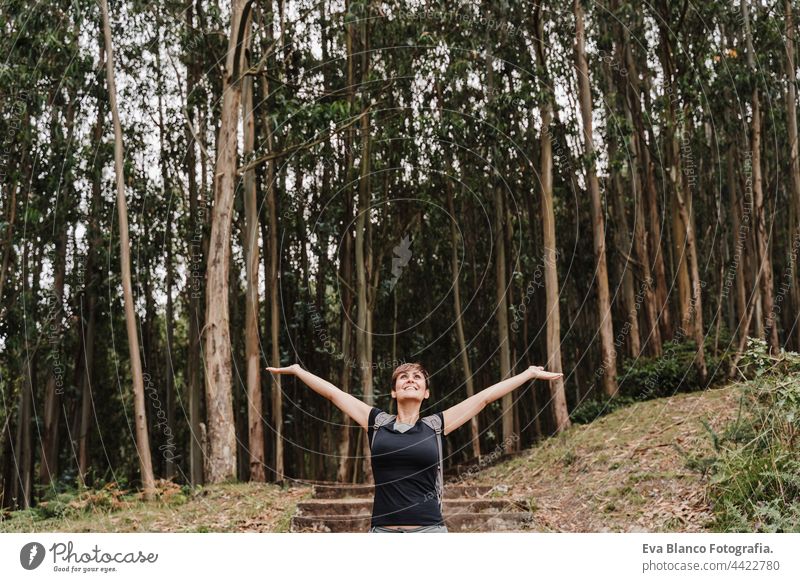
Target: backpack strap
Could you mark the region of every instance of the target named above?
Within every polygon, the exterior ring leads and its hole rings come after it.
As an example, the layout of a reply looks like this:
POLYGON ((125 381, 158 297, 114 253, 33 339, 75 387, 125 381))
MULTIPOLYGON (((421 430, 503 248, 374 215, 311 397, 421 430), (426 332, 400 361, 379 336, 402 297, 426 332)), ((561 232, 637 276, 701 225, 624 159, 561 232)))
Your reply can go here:
POLYGON ((440 511, 442 510, 443 498, 443 447, 442 443, 443 425, 441 417, 437 414, 434 414, 421 419, 423 423, 430 427, 436 433, 436 437, 439 461, 436 487, 439 501, 440 511))
POLYGON ((382 411, 376 415, 372 428, 373 428, 372 438, 370 442, 370 447, 374 446, 374 440, 379 428, 394 422, 396 418, 396 415, 392 415, 382 411))

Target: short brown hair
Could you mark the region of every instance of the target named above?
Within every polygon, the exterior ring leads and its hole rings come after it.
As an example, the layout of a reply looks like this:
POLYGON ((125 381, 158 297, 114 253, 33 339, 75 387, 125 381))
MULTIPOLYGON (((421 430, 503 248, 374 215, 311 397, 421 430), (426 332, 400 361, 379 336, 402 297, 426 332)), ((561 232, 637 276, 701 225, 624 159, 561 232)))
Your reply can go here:
POLYGON ((429 374, 422 364, 415 362, 413 363, 404 363, 397 367, 393 372, 391 379, 391 390, 393 390, 396 384, 396 380, 399 375, 404 372, 415 370, 421 371, 425 379, 425 387, 427 391, 429 388, 429 374))

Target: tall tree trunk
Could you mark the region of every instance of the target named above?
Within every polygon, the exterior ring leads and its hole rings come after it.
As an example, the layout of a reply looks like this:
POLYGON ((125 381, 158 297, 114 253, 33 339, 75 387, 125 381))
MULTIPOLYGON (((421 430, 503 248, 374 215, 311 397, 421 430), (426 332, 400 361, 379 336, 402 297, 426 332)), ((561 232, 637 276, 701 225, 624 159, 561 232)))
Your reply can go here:
MULTIPOLYGON (((360 177, 358 203, 358 216, 356 220, 356 233, 355 250, 356 272, 357 312, 356 347, 361 381, 365 402, 370 406, 374 406, 374 395, 369 334, 368 270, 368 265, 370 250, 366 248, 367 230, 366 218, 369 212, 370 203, 368 183, 370 175, 369 170, 369 135, 368 116, 363 116, 361 140, 362 144, 360 177)), ((366 433, 363 437, 364 454, 363 473, 368 482, 371 478, 371 463, 366 433)))
MULTIPOLYGON (((81 362, 83 369, 81 377, 81 407, 78 440, 78 476, 79 482, 86 486, 86 477, 89 466, 89 437, 92 426, 91 420, 92 400, 92 383, 94 379, 92 373, 94 362, 94 353, 96 329, 96 299, 93 284, 88 282, 85 287, 88 298, 86 310, 88 314, 88 320, 85 331, 82 331, 83 343, 83 361, 81 362)), ((88 274, 88 266, 94 268, 90 259, 87 263, 87 280, 92 276, 88 274)))
MULTIPOLYGON (((361 143, 358 206, 358 215, 356 221, 356 239, 355 244, 357 312, 356 346, 365 402, 370 406, 374 406, 374 393, 372 369, 371 314, 371 303, 368 296, 369 292, 372 258, 368 229, 370 224, 367 220, 371 204, 370 195, 370 115, 364 115, 361 119, 361 143)), ((368 20, 364 18, 361 33, 362 53, 361 78, 362 82, 367 78, 369 71, 368 20)), ((372 481, 370 450, 366 431, 363 431, 362 444, 364 452, 363 459, 363 472, 366 482, 372 481)), ((364 85, 362 99, 362 111, 369 107, 369 99, 364 85)), ((365 11, 369 12, 368 5, 365 11)))
MULTIPOLYGON (((278 297, 278 285, 280 274, 280 265, 278 255, 278 226, 276 182, 277 178, 275 159, 270 159, 266 165, 265 185, 266 189, 266 203, 268 230, 262 227, 262 236, 265 246, 264 258, 267 281, 267 290, 266 294, 269 298, 269 310, 266 333, 271 339, 271 348, 270 359, 272 366, 280 366, 279 333, 280 315, 278 297)), ((270 402, 272 410, 272 421, 274 437, 273 456, 272 454, 274 478, 275 482, 283 482, 285 470, 282 403, 283 397, 281 375, 272 375, 270 402)), ((275 147, 271 121, 267 115, 266 106, 260 108, 263 129, 265 133, 265 143, 268 152, 273 152, 275 147)), ((261 94, 266 98, 270 93, 269 81, 266 75, 261 75, 261 94)), ((272 24, 271 19, 267 19, 267 44, 272 42, 271 28, 272 24)))
MULTIPOLYGON (((630 241, 637 263, 639 278, 639 290, 633 297, 633 311, 630 315, 631 331, 632 339, 636 334, 638 342, 632 340, 631 344, 638 344, 634 357, 640 356, 640 351, 645 350, 651 355, 660 357, 662 350, 662 340, 658 320, 656 298, 647 238, 645 208, 642 192, 646 185, 643 179, 644 174, 642 162, 645 158, 641 149, 647 145, 642 143, 634 119, 632 100, 638 97, 627 75, 612 75, 608 63, 605 67, 610 80, 609 93, 619 92, 618 103, 624 113, 626 122, 629 128, 629 160, 631 192, 633 203, 633 232, 630 241), (639 331, 638 315, 642 305, 646 327, 643 333, 639 331), (640 344, 644 335, 644 347, 640 344)), ((617 63, 625 63, 629 49, 629 36, 621 25, 615 25, 613 29, 617 35, 614 52, 617 63)), ((612 10, 617 10, 620 5, 616 1, 612 3, 612 10)), ((620 198, 621 206, 624 210, 624 194, 620 198)), ((626 234, 624 241, 628 240, 626 222, 626 234)), ((619 194, 623 194, 622 190, 618 189, 619 194)))
MULTIPOLYGON (((247 370, 247 395, 248 441, 250 481, 265 482, 264 435, 262 417, 262 401, 260 371, 260 350, 258 334, 259 310, 259 247, 258 240, 259 228, 255 168, 247 171, 244 176, 245 234, 245 255, 247 279, 246 288, 245 343, 247 370)), ((243 100, 244 156, 246 160, 253 154, 255 140, 255 123, 253 103, 254 84, 252 76, 247 76, 243 81, 243 100)), ((249 68, 249 57, 244 60, 249 68)))
MULTIPOLYGON (((166 306, 165 310, 166 344, 163 372, 165 396, 165 416, 160 417, 161 409, 155 414, 158 421, 156 425, 165 438, 165 442, 159 447, 164 463, 163 473, 165 480, 175 478, 174 415, 174 373, 173 364, 174 314, 172 292, 174 284, 174 275, 172 245, 172 230, 169 225, 173 225, 173 191, 168 169, 167 152, 165 141, 165 127, 163 109, 163 98, 160 92, 158 98, 158 114, 160 153, 160 167, 162 183, 162 197, 167 203, 167 226, 165 230, 164 246, 166 251, 165 262, 166 275, 165 280, 166 306)), ((163 84, 161 60, 158 50, 155 59, 159 77, 159 85, 163 84)), ((159 47, 162 43, 161 34, 161 22, 158 22, 159 47)), ((148 299, 153 295, 148 293, 148 299)))
POLYGON ((62 346, 63 301, 66 265, 67 229, 65 224, 59 234, 56 244, 56 259, 53 290, 48 302, 49 310, 47 320, 49 349, 60 355, 49 365, 50 371, 45 389, 44 410, 44 428, 40 451, 40 466, 39 481, 42 486, 51 487, 58 477, 58 459, 59 407, 64 389, 64 372, 63 359, 60 354, 62 346))
POLYGON ((583 136, 586 166, 587 182, 591 203, 591 211, 593 234, 593 244, 596 263, 595 281, 597 285, 599 317, 599 329, 602 365, 602 382, 603 392, 611 397, 618 391, 616 363, 617 355, 615 350, 606 257, 605 224, 600 189, 595 167, 595 150, 593 142, 591 89, 584 45, 585 41, 584 18, 581 0, 574 0, 574 11, 576 23, 576 35, 575 54, 581 114, 583 125, 583 136))
MULTIPOLYGON (((41 442, 41 452, 39 480, 42 486, 50 487, 58 479, 59 469, 59 444, 61 397, 64 393, 65 373, 65 362, 62 356, 64 305, 64 291, 66 272, 67 239, 68 223, 57 225, 60 231, 56 241, 53 290, 49 295, 49 310, 47 319, 49 351, 51 356, 55 354, 56 358, 50 363, 50 374, 45 388, 43 435, 41 442)), ((70 90, 65 115, 66 143, 71 144, 74 135, 75 105, 76 99, 70 90)), ((57 199, 62 199, 64 207, 69 205, 67 194, 71 193, 72 187, 70 164, 66 164, 61 187, 66 191, 57 199)), ((58 143, 56 135, 56 107, 53 101, 51 128, 52 144, 58 143)), ((59 218, 59 207, 57 203, 53 210, 54 229, 59 218)))
MULTIPOLYGON (((532 365, 532 353, 534 349, 530 340, 530 318, 532 314, 540 314, 544 311, 540 293, 531 293, 531 299, 532 309, 526 307, 523 319, 523 344, 525 348, 524 355, 527 367, 532 365)), ((536 442, 544 436, 542 413, 546 406, 540 406, 540 387, 534 383, 531 387, 531 398, 533 407, 535 439, 536 442)), ((536 210, 533 196, 525 196, 525 202, 528 219, 528 227, 531 233, 531 239, 535 241, 541 240, 541 223, 538 219, 539 215, 536 210)), ((539 158, 538 151, 538 141, 535 136, 533 127, 529 126, 529 142, 536 151, 529 156, 531 160, 539 158)), ((525 292, 527 297, 531 285, 541 286, 539 279, 529 282, 525 292)), ((538 317, 533 320, 533 327, 540 328, 538 317)))
MULTIPOLYGON (((342 235, 343 241, 340 254, 340 278, 342 282, 341 341, 342 366, 340 388, 349 394, 352 373, 351 358, 352 319, 350 314, 353 301, 353 265, 355 258, 354 239, 348 230, 352 220, 354 169, 355 126, 350 126, 345 135, 345 180, 343 226, 342 235)), ((351 444, 352 423, 348 416, 344 415, 339 442, 339 466, 337 472, 337 480, 344 482, 356 481, 356 469, 354 459, 350 452, 352 448, 358 449, 357 440, 355 448, 351 444)), ((355 110, 354 56, 354 34, 352 21, 347 20, 345 32, 346 56, 346 84, 347 100, 351 112, 355 110)), ((349 11, 350 2, 345 1, 345 12, 349 11)))
POLYGON ((17 478, 12 495, 16 500, 16 506, 22 510, 31 507, 33 500, 33 449, 31 420, 33 396, 35 391, 35 354, 34 358, 26 357, 25 363, 26 367, 22 390, 21 389, 16 440, 16 449, 18 456, 17 478))
MULTIPOLYGON (((494 223, 494 248, 498 250, 495 259, 495 283, 496 317, 500 359, 500 378, 505 379, 511 375, 511 355, 508 316, 508 299, 509 283, 506 271, 505 214, 502 186, 495 177, 495 169, 501 161, 490 144, 487 153, 489 176, 489 186, 493 191, 493 197, 495 218, 494 223)), ((503 396, 501 400, 502 411, 501 415, 503 444, 505 453, 513 451, 515 440, 513 436, 513 395, 510 393, 503 396)), ((487 50, 486 60, 487 108, 492 108, 494 100, 495 88, 493 65, 494 58, 491 54, 491 50, 487 50)))
POLYGON ((206 349, 206 395, 208 426, 208 468, 207 483, 219 483, 236 478, 236 439, 232 400, 232 352, 229 313, 229 277, 232 229, 232 216, 237 174, 237 133, 245 54, 250 37, 249 0, 233 0, 232 6, 230 35, 223 81, 223 102, 221 112, 214 187, 215 193, 211 227, 211 237, 207 269, 206 321, 205 329, 206 349))
MULTIPOLYGON (((501 379, 507 379, 511 374, 511 359, 508 314, 508 287, 509 283, 506 272, 505 234, 504 217, 505 213, 502 186, 497 183, 494 187, 495 233, 495 246, 497 253, 495 260, 495 283, 496 313, 500 358, 500 373, 501 379)), ((515 441, 513 437, 513 397, 511 393, 503 396, 501 401, 502 407, 502 430, 504 449, 506 453, 512 452, 515 441)), ((491 166, 489 172, 493 172, 491 166)))
MULTIPOLYGON (((550 89, 551 85, 547 85, 548 80, 543 33, 542 6, 538 1, 535 5, 535 19, 536 27, 534 32, 538 68, 543 72, 546 94, 540 106, 541 122, 540 149, 540 184, 541 190, 546 306, 547 361, 546 368, 551 372, 562 373, 557 255, 553 195, 553 177, 552 128, 554 97, 550 89)), ((560 432, 570 426, 563 377, 549 382, 555 431, 560 432)))
MULTIPOLYGON (((187 380, 186 387, 188 395, 189 409, 189 478, 191 485, 195 486, 203 484, 203 451, 200 440, 202 419, 201 414, 201 405, 203 393, 201 382, 201 346, 200 331, 202 318, 201 303, 205 278, 202 273, 203 257, 204 219, 198 220, 198 197, 196 147, 196 141, 194 132, 195 120, 195 109, 192 105, 192 96, 197 84, 198 76, 197 62, 190 55, 186 55, 187 71, 186 106, 188 117, 185 135, 187 146, 185 161, 185 168, 188 180, 189 206, 189 227, 190 237, 188 262, 191 266, 190 279, 188 286, 188 313, 187 380)), ((194 26, 194 7, 191 3, 187 8, 187 35, 192 34, 194 26)), ((204 191, 201 210, 205 216, 204 191)))
MULTIPOLYGON (((18 479, 18 470, 17 459, 14 448, 14 434, 15 430, 12 424, 12 414, 9 410, 0 435, 0 460, 2 473, 0 478, 0 509, 14 509, 12 491, 18 479)), ((18 403, 17 410, 18 416, 21 409, 18 403)), ((11 399, 6 399, 7 403, 11 399)), ((19 401, 21 405, 21 397, 19 401)))
MULTIPOLYGON (((14 444, 16 477, 11 484, 9 496, 15 507, 26 510, 32 505, 33 473, 33 448, 31 419, 34 397, 37 386, 37 358, 38 344, 31 345, 31 339, 26 331, 24 342, 23 377, 19 400, 16 432, 14 444)), ((27 241, 23 258, 22 275, 23 297, 34 298, 38 295, 42 266, 40 252, 32 252, 32 243, 27 241), (29 270, 31 257, 34 257, 32 280, 29 288, 27 274, 29 270)), ((37 301, 32 300, 31 317, 33 321, 37 320, 37 301)))
POLYGON ((107 0, 100 0, 103 23, 106 52, 106 65, 108 92, 115 134, 115 168, 121 256, 121 270, 126 318, 126 325, 130 357, 134 396, 136 443, 145 500, 152 500, 155 488, 147 426, 144 386, 132 291, 130 261, 130 245, 128 233, 127 206, 124 189, 125 181, 123 170, 123 153, 122 130, 117 106, 111 31, 109 19, 107 0))
POLYGON ((5 303, 2 301, 5 281, 9 266, 13 250, 14 230, 16 217, 17 195, 18 186, 15 180, 10 186, 11 192, 7 200, 7 210, 5 240, 3 244, 2 260, 0 262, 0 318, 2 318, 5 308, 5 303))
MULTIPOLYGON (((340 257, 342 288, 341 333, 341 348, 342 364, 340 380, 340 387, 345 393, 350 393, 350 380, 352 375, 351 342, 352 335, 351 314, 353 295, 351 291, 352 279, 353 250, 352 237, 348 230, 352 214, 350 210, 352 206, 352 191, 349 187, 345 195, 346 213, 343 222, 345 227, 341 249, 340 257)), ((337 480, 341 482, 351 482, 354 477, 354 459, 351 453, 351 440, 352 424, 349 416, 343 414, 343 421, 339 437, 339 463, 337 471, 337 480)))
MULTIPOLYGON (((280 316, 278 300, 278 285, 280 274, 280 266, 278 254, 278 226, 275 165, 271 161, 268 168, 267 203, 269 218, 269 255, 270 259, 269 278, 271 356, 272 366, 280 366, 280 352, 279 347, 280 335, 279 330, 280 316)), ((283 425, 282 403, 283 399, 281 375, 274 375, 273 379, 271 396, 272 404, 272 420, 275 434, 274 461, 275 481, 283 482, 285 473, 284 460, 283 425)), ((267 132, 267 142, 271 152, 273 147, 272 132, 270 127, 267 132)))
POLYGON ((665 156, 668 167, 667 174, 673 201, 672 218, 672 241, 675 261, 674 270, 678 285, 678 311, 680 318, 680 335, 693 335, 695 321, 693 317, 692 293, 687 256, 686 227, 680 209, 682 199, 686 204, 687 196, 682 192, 683 186, 679 137, 680 126, 676 118, 675 105, 678 98, 678 85, 674 70, 671 35, 674 31, 665 23, 669 22, 669 5, 664 1, 660 6, 662 23, 659 27, 660 39, 660 55, 666 87, 665 92, 666 107, 665 142, 665 156))
MULTIPOLYGON (((658 317, 658 307, 653 274, 651 268, 651 255, 648 243, 644 198, 642 193, 646 185, 643 178, 639 173, 639 169, 643 167, 644 156, 642 150, 646 149, 646 145, 641 143, 639 132, 634 129, 631 134, 631 148, 634 158, 630 165, 634 212, 633 245, 641 273, 640 279, 643 296, 642 302, 647 326, 645 344, 648 352, 655 357, 660 357, 662 353, 662 340, 658 317)), ((633 118, 630 103, 632 97, 629 91, 626 91, 623 100, 628 123, 633 127, 633 118)))
MULTIPOLYGON (((791 295, 795 313, 800 313, 800 284, 798 280, 798 252, 800 252, 800 151, 798 147, 798 136, 796 102, 796 74, 794 37, 795 36, 792 4, 790 0, 785 0, 785 8, 786 48, 787 54, 786 65, 787 87, 786 103, 787 111, 787 124, 790 146, 790 157, 792 186, 790 200, 790 225, 789 266, 791 295)), ((796 334, 795 343, 795 351, 800 350, 800 325, 795 325, 794 330, 796 334)), ((790 337, 785 339, 789 343, 790 337)))
POLYGON ((746 237, 743 233, 741 205, 739 199, 737 182, 735 176, 735 165, 737 161, 737 152, 735 141, 731 140, 728 148, 726 164, 727 168, 727 179, 730 199, 731 213, 731 221, 733 237, 733 263, 736 291, 735 301, 736 311, 736 325, 733 329, 738 330, 739 335, 747 335, 747 329, 742 328, 746 316, 747 306, 745 283, 745 271, 744 266, 746 251, 746 237))
MULTIPOLYGON (((174 340, 174 307, 172 293, 174 285, 174 272, 172 242, 172 230, 167 227, 165 235, 166 254, 165 258, 166 266, 165 286, 166 300, 165 312, 166 340, 166 350, 164 360, 164 375, 165 397, 166 418, 161 420, 167 424, 162 430, 165 437, 162 452, 165 462, 164 475, 165 479, 173 479, 176 475, 174 440, 175 428, 175 395, 173 358, 174 340)), ((168 215, 168 224, 172 223, 173 216, 171 203, 168 215)))
MULTIPOLYGON (((634 260, 629 256, 636 243, 631 237, 627 216, 625 190, 620 168, 616 165, 620 162, 619 145, 619 131, 615 126, 609 130, 608 141, 609 169, 610 176, 606 183, 608 192, 612 192, 611 199, 616 224, 613 231, 615 244, 621 259, 617 263, 618 277, 621 282, 622 291, 620 304, 625 317, 623 328, 618 332, 614 342, 615 349, 619 350, 624 339, 627 349, 627 355, 632 358, 639 357, 641 350, 641 338, 638 313, 639 308, 634 287, 634 260)), ((614 75, 609 62, 604 59, 601 67, 607 92, 606 111, 611 124, 616 111, 622 110, 629 114, 624 104, 624 90, 617 91, 614 75)), ((632 164, 630 181, 634 194, 638 187, 637 181, 638 177, 636 165, 632 164)), ((614 44, 613 53, 620 63, 622 54, 620 40, 614 44)), ((617 9, 616 3, 612 2, 609 7, 612 11, 617 9)), ((604 25, 601 34, 607 34, 609 28, 604 25)))
MULTIPOLYGON (((617 225, 615 232, 616 245, 620 252, 621 285, 622 291, 621 304, 625 317, 625 324, 615 340, 615 348, 619 349, 621 344, 619 335, 625 335, 628 357, 633 358, 638 358, 641 352, 641 340, 638 317, 638 309, 634 284, 633 264, 628 255, 632 246, 632 242, 628 228, 622 180, 619 172, 615 170, 611 178, 612 206, 617 225)), ((613 147, 609 143, 609 149, 613 147)))
POLYGON ((780 350, 780 346, 775 316, 773 290, 773 272, 766 229, 765 208, 762 179, 761 156, 761 114, 760 97, 756 75, 755 56, 753 48, 749 14, 749 0, 742 0, 741 4, 745 31, 748 60, 748 66, 753 77, 753 87, 751 101, 752 112, 751 127, 751 140, 753 199, 756 223, 755 236, 756 255, 760 276, 760 289, 764 314, 764 330, 771 354, 777 354, 780 350))
MULTIPOLYGON (((467 395, 468 398, 475 394, 473 377, 465 338, 462 307, 461 303, 457 245, 458 241, 458 231, 455 221, 456 215, 454 205, 452 181, 448 177, 452 175, 452 167, 448 164, 448 174, 445 178, 446 184, 448 211, 450 215, 451 251, 451 268, 454 297, 454 313, 459 350, 461 357, 467 395)), ((473 457, 477 458, 481 456, 479 437, 479 428, 477 416, 473 416, 470 421, 470 438, 473 457)))
MULTIPOLYGON (((87 299, 86 308, 89 317, 84 331, 81 323, 81 338, 83 342, 82 360, 79 364, 81 372, 80 377, 81 405, 78 435, 78 480, 83 486, 87 486, 86 479, 89 466, 89 437, 91 429, 92 391, 96 326, 96 301, 97 291, 95 281, 95 255, 102 244, 99 223, 99 215, 102 203, 102 165, 96 162, 92 169, 92 196, 88 232, 88 249, 85 268, 84 291, 81 301, 80 321, 84 322, 83 297, 87 299)), ((94 144, 101 144, 104 128, 104 99, 98 99, 97 116, 93 133, 94 144)), ((105 46, 100 42, 99 48, 98 71, 105 65, 105 46)))
MULTIPOLYGON (((692 194, 691 187, 687 180, 684 187, 676 187, 676 196, 678 204, 678 212, 682 225, 682 232, 685 236, 691 285, 691 316, 693 320, 691 331, 697 347, 697 353, 695 359, 695 365, 700 383, 704 385, 707 379, 707 369, 705 359, 702 295, 702 284, 699 274, 699 263, 692 207, 692 194)), ((683 141, 690 143, 690 138, 685 136, 683 141)), ((682 155, 678 152, 673 150, 673 155, 677 156, 682 155)), ((677 139, 673 139, 673 144, 677 144, 677 139)))
POLYGON ((656 316, 660 329, 659 341, 653 355, 661 355, 662 339, 672 338, 672 321, 668 298, 664 254, 662 250, 662 235, 655 175, 647 140, 647 132, 644 125, 642 110, 642 87, 636 62, 633 56, 629 32, 625 28, 625 61, 628 71, 627 77, 630 81, 632 93, 629 100, 635 128, 636 141, 638 146, 637 153, 640 157, 642 170, 642 194, 641 201, 642 227, 647 226, 648 240, 648 254, 653 277, 652 283, 655 305, 649 309, 656 316))

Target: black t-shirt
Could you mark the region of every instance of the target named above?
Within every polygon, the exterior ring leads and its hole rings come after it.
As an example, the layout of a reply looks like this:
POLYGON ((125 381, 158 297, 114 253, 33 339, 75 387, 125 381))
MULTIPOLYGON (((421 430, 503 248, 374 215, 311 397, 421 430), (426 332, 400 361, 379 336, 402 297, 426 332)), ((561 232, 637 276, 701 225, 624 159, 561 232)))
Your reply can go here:
MULTIPOLYGON (((435 431, 419 419, 413 427, 402 433, 394 429, 394 421, 379 428, 373 443, 373 429, 375 418, 382 410, 373 407, 369 414, 368 436, 371 443, 371 460, 375 484, 375 492, 371 524, 375 526, 398 525, 444 525, 436 484, 438 472, 439 458, 435 431)), ((444 427, 443 413, 438 414, 444 427)))

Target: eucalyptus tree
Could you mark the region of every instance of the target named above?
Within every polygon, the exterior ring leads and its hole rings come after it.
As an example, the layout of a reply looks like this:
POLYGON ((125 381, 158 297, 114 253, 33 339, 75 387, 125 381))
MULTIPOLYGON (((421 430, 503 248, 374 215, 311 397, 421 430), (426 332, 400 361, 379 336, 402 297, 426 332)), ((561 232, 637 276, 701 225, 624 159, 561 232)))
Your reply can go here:
POLYGON ((155 485, 153 474, 145 405, 144 383, 139 352, 139 347, 133 302, 130 268, 130 244, 128 238, 128 222, 123 159, 122 129, 117 106, 113 52, 110 21, 107 0, 100 2, 106 57, 106 67, 109 101, 113 121, 115 137, 115 166, 118 214, 120 235, 121 267, 123 290, 125 301, 126 324, 133 381, 137 450, 145 499, 153 498, 155 485))
POLYGON ((575 17, 576 36, 575 55, 583 133, 587 184, 590 198, 594 249, 596 264, 595 276, 597 289, 600 343, 603 363, 602 380, 604 394, 612 396, 617 392, 617 368, 610 300, 605 238, 606 234, 605 223, 602 210, 602 200, 599 181, 597 177, 592 119, 593 106, 588 65, 585 52, 585 21, 582 0, 574 0, 573 8, 575 17))

